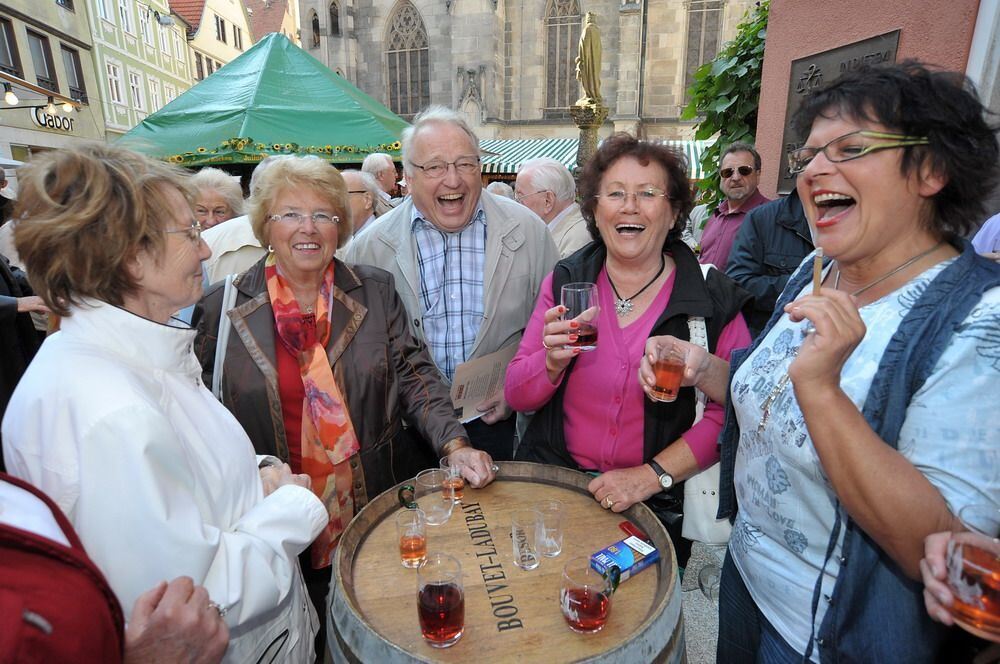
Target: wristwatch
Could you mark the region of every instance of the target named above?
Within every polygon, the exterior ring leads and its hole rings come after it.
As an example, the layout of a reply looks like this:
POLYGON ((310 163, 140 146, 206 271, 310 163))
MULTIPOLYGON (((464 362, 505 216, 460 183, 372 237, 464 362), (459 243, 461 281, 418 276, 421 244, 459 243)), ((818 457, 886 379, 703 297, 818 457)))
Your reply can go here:
POLYGON ((652 460, 646 464, 650 466, 657 475, 660 486, 662 491, 667 491, 673 486, 674 482, 673 476, 664 470, 655 460, 652 460))

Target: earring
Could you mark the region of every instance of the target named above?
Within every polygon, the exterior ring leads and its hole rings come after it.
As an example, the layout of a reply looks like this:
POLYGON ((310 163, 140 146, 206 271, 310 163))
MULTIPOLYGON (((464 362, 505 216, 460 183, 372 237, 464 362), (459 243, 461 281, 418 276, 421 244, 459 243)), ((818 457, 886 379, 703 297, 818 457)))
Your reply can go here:
POLYGON ((267 248, 267 252, 269 253, 273 253, 274 250, 273 249, 272 245, 269 244, 267 248))

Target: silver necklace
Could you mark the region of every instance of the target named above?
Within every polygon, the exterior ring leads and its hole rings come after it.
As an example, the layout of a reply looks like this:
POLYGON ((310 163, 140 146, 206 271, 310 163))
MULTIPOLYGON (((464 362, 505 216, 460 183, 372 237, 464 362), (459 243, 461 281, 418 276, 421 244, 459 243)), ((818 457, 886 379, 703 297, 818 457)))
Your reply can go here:
POLYGON ((610 284, 616 297, 615 304, 615 309, 618 316, 623 317, 627 315, 634 309, 633 300, 643 293, 646 290, 658 279, 665 269, 665 257, 661 253, 661 265, 659 270, 653 278, 636 293, 630 297, 626 298, 621 297, 610 275, 610 270, 606 270, 607 277, 610 284))
MULTIPOLYGON (((881 283, 915 263, 935 251, 943 245, 945 241, 941 241, 929 249, 914 256, 895 268, 859 289, 852 292, 851 296, 855 297, 881 283)), ((838 264, 837 273, 834 284, 834 288, 838 291, 841 275, 841 271, 838 264)))
MULTIPOLYGON (((895 268, 862 287, 852 292, 851 296, 855 297, 881 283, 932 253, 943 245, 945 241, 941 241, 929 249, 914 256, 895 268)), ((785 373, 768 395, 762 405, 762 417, 757 430, 758 434, 762 433, 769 420, 771 407, 776 399, 783 393, 790 380, 789 374, 785 373)), ((838 264, 838 269, 834 284, 834 289, 839 290, 841 272, 838 264)))

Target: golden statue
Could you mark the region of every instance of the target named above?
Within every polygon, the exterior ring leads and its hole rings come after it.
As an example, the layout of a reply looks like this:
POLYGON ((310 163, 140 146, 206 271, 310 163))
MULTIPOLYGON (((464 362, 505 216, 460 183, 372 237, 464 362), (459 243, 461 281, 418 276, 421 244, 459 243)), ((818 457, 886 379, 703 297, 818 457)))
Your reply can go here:
POLYGON ((576 76, 583 88, 584 96, 576 102, 575 106, 589 106, 600 104, 602 100, 600 92, 600 75, 602 52, 599 29, 596 23, 596 14, 592 12, 587 12, 584 19, 584 25, 579 44, 576 61, 576 76))

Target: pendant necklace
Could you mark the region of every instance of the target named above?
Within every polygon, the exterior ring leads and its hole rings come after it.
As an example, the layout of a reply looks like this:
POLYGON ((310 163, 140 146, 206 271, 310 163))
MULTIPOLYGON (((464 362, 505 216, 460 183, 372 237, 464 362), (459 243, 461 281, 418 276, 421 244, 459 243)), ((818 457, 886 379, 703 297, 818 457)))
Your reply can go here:
MULTIPOLYGON (((940 248, 945 243, 941 241, 929 249, 914 256, 902 264, 859 289, 852 292, 851 296, 855 297, 881 283, 915 263, 940 248)), ((837 274, 834 283, 834 289, 839 290, 839 285, 841 276, 841 272, 838 264, 837 274)))
MULTIPOLYGON (((945 241, 941 241, 929 249, 914 256, 895 268, 862 287, 850 293, 853 298, 881 283, 937 250, 943 245, 945 241)), ((756 433, 761 434, 766 426, 770 416, 771 407, 774 402, 783 392, 790 380, 790 376, 786 372, 767 396, 762 406, 762 417, 756 433)), ((839 290, 841 273, 838 265, 837 274, 834 283, 834 289, 839 290)))
POLYGON ((610 271, 606 269, 607 278, 611 286, 616 297, 615 304, 615 309, 618 316, 623 317, 629 314, 634 308, 632 301, 640 295, 652 285, 661 275, 665 268, 665 257, 661 253, 661 267, 654 277, 636 293, 630 297, 624 298, 620 295, 610 275, 610 271))

